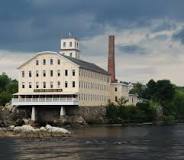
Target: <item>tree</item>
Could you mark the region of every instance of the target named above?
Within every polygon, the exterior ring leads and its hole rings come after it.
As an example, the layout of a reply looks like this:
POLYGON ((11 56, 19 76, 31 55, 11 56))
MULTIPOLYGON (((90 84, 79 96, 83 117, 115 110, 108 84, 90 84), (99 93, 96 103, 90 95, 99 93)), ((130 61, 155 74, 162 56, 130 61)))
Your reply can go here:
POLYGON ((5 106, 7 102, 8 103, 11 99, 11 94, 7 93, 9 92, 4 91, 0 93, 0 105, 5 106))
POLYGON ((174 84, 173 86, 169 80, 159 80, 158 82, 157 80, 155 93, 153 97, 153 99, 154 99, 159 102, 161 103, 159 104, 164 104, 166 102, 172 101, 174 97, 175 93, 175 91, 174 84))
POLYGON ((117 102, 118 106, 124 106, 128 101, 126 98, 122 97, 120 98, 119 98, 117 102))
POLYGON ((144 93, 145 87, 144 85, 138 82, 139 83, 134 84, 133 88, 128 92, 131 94, 137 94, 138 96, 138 98, 143 98, 144 97, 144 93))
POLYGON ((3 72, 1 76, 0 74, 0 105, 2 106, 6 105, 6 103, 10 102, 13 92, 14 93, 18 91, 18 84, 17 80, 13 80, 10 78, 4 73, 3 72))
POLYGON ((0 74, 0 92, 3 92, 1 91, 6 90, 6 88, 10 81, 9 77, 4 73, 3 72, 1 76, 0 74))
POLYGON ((145 97, 143 98, 150 99, 154 99, 154 96, 156 92, 157 88, 156 84, 157 84, 152 78, 146 85, 146 87, 144 91, 144 93, 145 97))

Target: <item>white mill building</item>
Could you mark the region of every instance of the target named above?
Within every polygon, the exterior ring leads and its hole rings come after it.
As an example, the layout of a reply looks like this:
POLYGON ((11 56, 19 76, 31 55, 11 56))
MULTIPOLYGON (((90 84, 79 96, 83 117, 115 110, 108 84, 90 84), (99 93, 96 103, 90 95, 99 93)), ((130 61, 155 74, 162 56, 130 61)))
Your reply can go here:
MULTIPOLYGON (((80 59, 79 42, 77 38, 71 37, 61 39, 61 47, 59 52, 46 51, 40 52, 20 66, 18 67, 19 73, 19 92, 13 95, 12 104, 13 106, 22 107, 31 107, 32 109, 31 119, 34 121, 36 119, 35 114, 36 110, 45 106, 56 107, 60 107, 60 116, 65 115, 65 111, 67 108, 79 106, 105 106, 108 102, 108 100, 115 101, 119 98, 123 96, 129 100, 129 104, 135 104, 137 100, 136 96, 129 96, 128 92, 129 92, 128 85, 114 81, 112 81, 112 77, 111 73, 92 63, 87 62, 80 59)), ((109 62, 112 60, 114 61, 114 50, 109 49, 109 55, 113 54, 113 58, 109 62)), ((112 41, 112 35, 109 42, 109 46, 114 45, 114 41, 112 41)), ((115 74, 115 68, 113 68, 114 72, 115 74)))

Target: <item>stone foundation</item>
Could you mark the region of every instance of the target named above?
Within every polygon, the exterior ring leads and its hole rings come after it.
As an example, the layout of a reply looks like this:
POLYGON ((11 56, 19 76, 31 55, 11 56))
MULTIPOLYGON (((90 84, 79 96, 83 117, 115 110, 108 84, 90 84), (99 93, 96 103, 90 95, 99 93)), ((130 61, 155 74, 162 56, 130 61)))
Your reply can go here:
MULTIPOLYGON (((104 123, 106 122, 105 117, 106 112, 106 108, 101 106, 97 107, 91 107, 85 106, 81 107, 73 106, 65 106, 65 111, 66 113, 65 120, 64 120, 66 124, 69 123, 75 123, 75 118, 77 122, 78 121, 80 121, 77 119, 83 119, 86 123, 91 124, 99 124, 104 123)), ((62 119, 62 117, 60 115, 60 108, 62 107, 56 106, 36 106, 35 109, 36 116, 35 117, 37 122, 44 123, 48 123, 52 124, 55 122, 59 122, 57 121, 62 119)), ((22 118, 30 119, 31 117, 31 107, 21 107, 23 108, 18 108, 18 110, 25 113, 22 118)))
POLYGON ((69 110, 68 111, 68 115, 77 115, 83 117, 86 122, 89 123, 105 123, 106 107, 100 106, 96 107, 98 106, 93 107, 89 106, 82 106, 80 107, 76 107, 75 109, 69 110))

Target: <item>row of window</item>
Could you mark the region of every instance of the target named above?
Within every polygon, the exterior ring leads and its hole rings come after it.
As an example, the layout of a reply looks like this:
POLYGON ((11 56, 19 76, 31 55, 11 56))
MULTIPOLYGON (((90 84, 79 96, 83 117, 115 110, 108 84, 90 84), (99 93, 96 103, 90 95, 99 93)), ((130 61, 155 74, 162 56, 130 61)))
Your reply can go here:
POLYGON ((88 94, 80 94, 79 96, 79 100, 86 101, 106 101, 110 98, 109 97, 102 95, 88 94))
POLYGON ((99 73, 93 72, 86 70, 80 70, 79 74, 80 76, 92 78, 104 81, 105 82, 109 82, 109 77, 105 75, 99 73))
MULTIPOLYGON (((40 88, 54 88, 54 84, 55 83, 51 82, 49 84, 45 82, 40 83, 38 82, 35 83, 35 88, 39 89, 40 88)), ((65 81, 64 86, 66 88, 70 87, 69 86, 68 81, 65 81)), ((76 85, 75 81, 72 81, 71 86, 71 87, 75 88, 76 86, 76 85)), ((32 82, 29 82, 28 84, 28 88, 33 88, 33 86, 32 82)), ((57 88, 60 88, 61 87, 61 83, 59 80, 56 85, 57 85, 57 88)), ((26 88, 26 83, 24 82, 22 82, 22 87, 23 89, 26 88)))
POLYGON ((108 89, 107 85, 92 83, 94 82, 86 82, 80 81, 79 83, 79 87, 82 88, 87 88, 94 89, 103 90, 107 90, 108 89))
MULTIPOLYGON (((79 45, 78 42, 75 42, 75 49, 77 46, 77 49, 79 45)), ((71 42, 69 42, 69 46, 72 47, 73 45, 73 43, 71 42)), ((65 49, 66 45, 66 42, 63 42, 63 46, 65 49)))
MULTIPOLYGON (((39 77, 40 75, 41 73, 44 78, 45 77, 46 77, 48 70, 46 73, 46 70, 43 70, 42 73, 39 72, 41 71, 36 70, 36 75, 34 76, 39 77)), ((61 75, 61 71, 59 70, 58 69, 56 74, 59 78, 61 75)), ((50 72, 50 77, 53 77, 54 75, 54 71, 52 70, 48 71, 50 72)), ((28 77, 32 77, 32 71, 29 71, 28 73, 28 77)), ((65 76, 68 76, 68 70, 65 70, 64 73, 65 76)), ((23 79, 25 76, 25 71, 23 71, 21 72, 23 79)), ((72 72, 72 76, 75 76, 75 71, 73 68, 72 72)))
MULTIPOLYGON (((49 62, 47 62, 49 60, 43 59, 42 62, 38 60, 36 60, 36 65, 40 65, 41 62, 42 64, 43 65, 47 65, 45 64, 49 63, 51 65, 55 64, 54 63, 54 59, 50 59, 49 62)), ((60 65, 61 63, 60 59, 57 59, 57 64, 60 65)))

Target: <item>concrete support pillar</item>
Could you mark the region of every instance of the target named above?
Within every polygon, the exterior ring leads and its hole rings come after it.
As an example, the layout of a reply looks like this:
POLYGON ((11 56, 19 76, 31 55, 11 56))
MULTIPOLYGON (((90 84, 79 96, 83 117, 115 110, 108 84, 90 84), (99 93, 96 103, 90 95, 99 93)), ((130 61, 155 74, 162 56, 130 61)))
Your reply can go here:
POLYGON ((60 112, 60 116, 64 116, 66 113, 65 112, 65 108, 62 106, 61 105, 60 112))
POLYGON ((37 120, 36 119, 36 113, 35 106, 32 106, 31 119, 33 121, 37 120))

